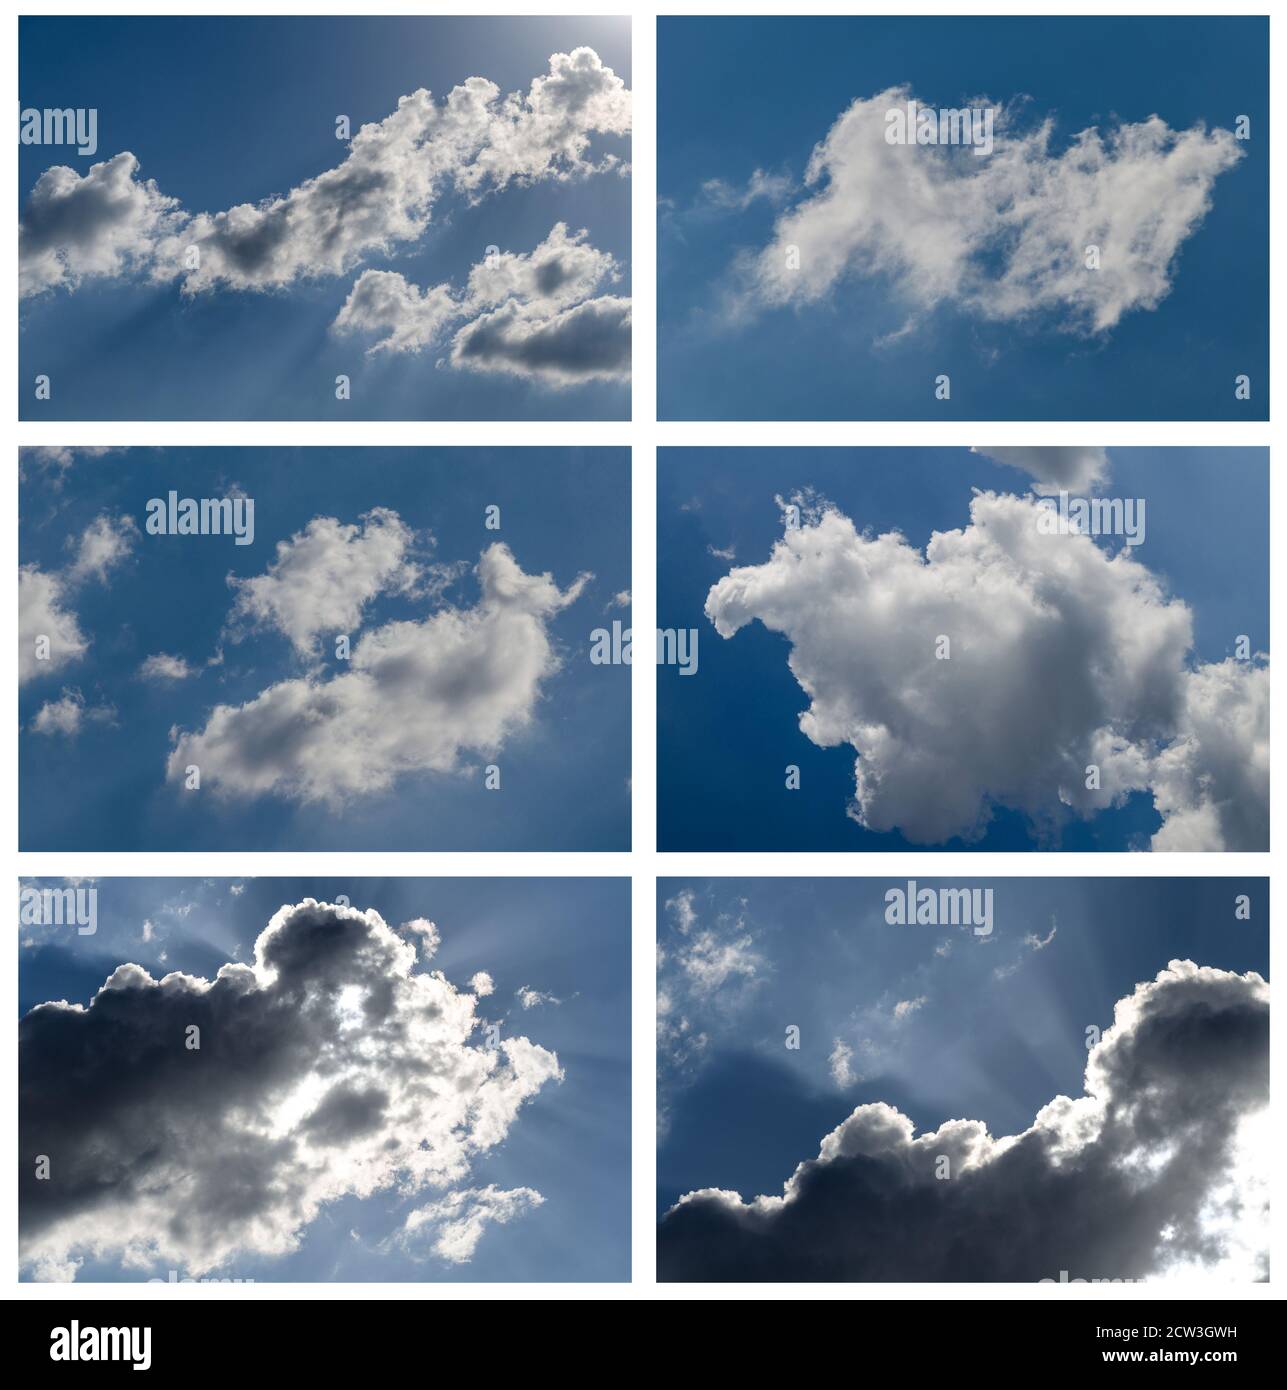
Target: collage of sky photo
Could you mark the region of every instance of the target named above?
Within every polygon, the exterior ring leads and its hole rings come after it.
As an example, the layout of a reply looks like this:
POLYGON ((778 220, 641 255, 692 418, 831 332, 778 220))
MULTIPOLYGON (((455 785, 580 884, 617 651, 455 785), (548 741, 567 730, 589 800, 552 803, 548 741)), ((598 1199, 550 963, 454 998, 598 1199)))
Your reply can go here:
POLYGON ((1268 1277, 1268 1191, 1274 1156, 1269 1125, 1269 887, 1267 879, 993 878, 958 881, 788 878, 658 879, 658 1278, 663 1281, 1132 1281, 1201 1276, 1218 1283, 1248 1283, 1268 1277))
POLYGON ((20 398, 22 419, 626 419, 630 408, 630 69, 629 18, 229 17, 24 17, 20 30, 21 107, 37 114, 20 143, 20 398), (95 113, 94 131, 84 144, 45 144, 43 111, 68 109, 95 113))
POLYGON ((20 1268, 23 1279, 66 1281, 597 1281, 629 1278, 629 884, 626 879, 498 878, 23 880, 19 937, 20 1268))
POLYGON ((630 666, 598 661, 595 634, 629 626, 630 475, 627 449, 206 448, 123 450, 35 449, 22 452, 19 649, 22 846, 28 849, 623 849, 629 847, 630 666), (183 501, 237 504, 254 525, 232 535, 154 533, 180 521, 183 501))
POLYGON ((658 666, 658 847, 663 850, 1267 850, 1269 830, 1268 451, 1251 449, 907 449, 660 449, 658 457, 658 625, 692 637, 696 663, 658 666), (1112 502, 1118 510, 1079 520, 1072 500, 1112 502), (1091 534, 1089 527, 1120 523, 1118 533, 1091 534))
POLYGON ((1268 419, 1268 22, 1267 17, 793 17, 661 17, 658 30, 658 278, 659 414, 662 419, 849 420, 1268 419), (970 142, 936 143, 943 111, 970 111, 970 142), (890 112, 905 115, 915 102, 917 141, 899 143, 890 112))

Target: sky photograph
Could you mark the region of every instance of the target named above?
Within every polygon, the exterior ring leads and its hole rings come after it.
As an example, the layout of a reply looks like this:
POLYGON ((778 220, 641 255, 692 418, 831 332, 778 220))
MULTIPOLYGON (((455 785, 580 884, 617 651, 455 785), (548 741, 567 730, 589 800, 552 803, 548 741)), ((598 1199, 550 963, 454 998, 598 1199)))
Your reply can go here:
POLYGON ((658 451, 658 625, 672 645, 658 667, 658 848, 663 851, 946 850, 1267 851, 1269 843, 1268 451, 1255 449, 1066 448, 664 449, 658 451))
POLYGON ((694 17, 661 16, 658 23, 658 406, 661 419, 822 420, 1268 420, 1268 17, 694 17))
POLYGON ((627 449, 157 448, 120 450, 39 447, 20 451, 19 678, 21 848, 35 850, 621 850, 630 848, 630 667, 610 658, 613 627, 630 628, 630 462, 627 449))
POLYGON ((624 879, 209 879, 105 878, 20 881, 19 979, 20 1279, 47 1282, 621 1281, 630 1279, 629 881, 624 879))
POLYGON ((538 420, 630 418, 630 22, 628 17, 96 17, 25 17, 20 21, 19 371, 22 420, 538 420))
POLYGON ((1125 1283, 1197 1278, 1223 1290, 1269 1278, 1269 1183, 1274 1164, 1269 1115, 1269 882, 1261 878, 1040 878, 982 879, 658 879, 658 1032, 657 1248, 659 1281, 1072 1282, 1125 1283))

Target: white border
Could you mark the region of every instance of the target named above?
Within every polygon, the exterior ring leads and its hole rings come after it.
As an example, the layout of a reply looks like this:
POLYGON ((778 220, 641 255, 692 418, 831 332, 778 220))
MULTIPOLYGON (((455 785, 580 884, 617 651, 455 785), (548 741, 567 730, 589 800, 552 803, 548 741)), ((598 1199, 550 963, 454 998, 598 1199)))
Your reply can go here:
MULTIPOLYGON (((1195 1282, 1115 1286, 1003 1284, 655 1285, 655 1110, 654 965, 655 881, 658 876, 780 875, 903 878, 914 876, 1270 875, 1277 855, 955 854, 657 854, 655 848, 655 670, 643 662, 633 668, 633 850, 629 853, 505 854, 17 854, 17 736, 4 746, 3 832, 12 871, 17 874, 217 876, 229 874, 298 875, 347 873, 417 876, 518 875, 633 875, 633 1284, 258 1284, 252 1285, 18 1284, 15 1190, 0 1208, 0 1248, 8 1251, 12 1296, 27 1299, 159 1298, 355 1300, 565 1298, 592 1299, 1064 1299, 1092 1301, 1276 1296, 1271 1285, 1235 1290, 1195 1282)), ((694 7, 558 3, 445 4, 436 7, 386 0, 384 14, 629 15, 633 18, 632 75, 634 110, 631 261, 634 326, 633 421, 628 423, 160 423, 16 424, 16 444, 427 445, 627 445, 632 447, 632 622, 644 633, 655 627, 655 448, 682 444, 864 446, 1083 442, 1110 445, 1278 445, 1281 427, 1255 423, 1040 422, 800 423, 656 423, 655 410, 656 15, 773 15, 790 8, 751 0, 716 0, 694 7)), ((1059 10, 1081 16, 1207 14, 1211 6, 1192 0, 1169 3, 1084 4, 1059 10)), ((182 8, 172 4, 63 4, 26 0, 23 14, 168 14, 182 8)), ((0 1099, 9 1172, 16 1170, 16 1053, 11 1031, 0 1099)), ((961 14, 959 7, 814 2, 808 14, 961 14)), ((359 7, 330 0, 278 0, 272 14, 350 14, 359 7)), ((16 338, 11 330, 4 353, 12 421, 18 421, 16 338)), ((5 530, 17 551, 17 478, 3 491, 5 530)), ((1271 277, 1271 354, 1278 345, 1283 292, 1281 277, 1271 277)), ((1281 142, 1276 140, 1271 169, 1271 218, 1276 221, 1283 170, 1281 142)), ((4 28, 5 66, 17 91, 16 18, 4 28)), ((17 1011, 16 971, 9 955, 0 996, 13 1019, 17 1011)), ((1271 647, 1285 598, 1277 566, 1271 576, 1271 647)), ((204 5, 184 13, 263 14, 261 5, 204 5)), ((1285 534, 1280 488, 1271 489, 1271 537, 1285 534)), ((1273 1074, 1283 1077, 1286 1031, 1273 1030, 1273 1074)), ((994 0, 988 14, 1029 15, 1039 7, 994 0)), ((1280 737, 1272 762, 1273 785, 1282 786, 1287 749, 1280 737)), ((3 683, 10 729, 17 728, 16 680, 3 683)), ((1275 1175, 1273 1210, 1281 1213, 1287 1193, 1282 1164, 1275 1175)), ((5 619, 11 653, 16 642, 16 606, 11 602, 5 619)), ((1276 1219, 1270 1240, 1276 1268, 1284 1257, 1276 1219)), ((1264 14, 1265 6, 1222 6, 1223 14, 1264 14)), ((9 146, 7 187, 17 184, 16 146, 9 146)), ((10 265, 17 259, 16 218, 10 232, 10 265)), ((1280 410, 1276 383, 1270 382, 1271 415, 1280 410)), ((1274 933, 1270 967, 1279 964, 1274 933)))

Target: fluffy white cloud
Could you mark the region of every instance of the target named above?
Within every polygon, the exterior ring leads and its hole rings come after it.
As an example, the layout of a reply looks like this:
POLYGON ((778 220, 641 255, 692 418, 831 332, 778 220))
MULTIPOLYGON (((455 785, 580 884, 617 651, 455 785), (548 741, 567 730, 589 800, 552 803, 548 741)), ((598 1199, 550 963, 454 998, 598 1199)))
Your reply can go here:
POLYGON ((1056 494, 1062 490, 1076 495, 1090 493, 1107 480, 1109 473, 1109 460, 1106 450, 1094 447, 1002 447, 971 450, 1004 465, 1020 469, 1029 474, 1034 480, 1033 490, 1041 494, 1056 494))
POLYGON ((67 607, 66 585, 59 575, 45 572, 35 565, 23 565, 19 573, 19 642, 18 665, 20 683, 57 671, 83 656, 89 645, 80 628, 76 614, 67 607), (47 638, 48 650, 42 658, 43 642, 47 638))
POLYGON ((100 582, 130 554, 138 535, 138 527, 131 517, 123 515, 115 517, 105 513, 97 517, 77 540, 74 557, 66 573, 67 580, 74 584, 90 579, 100 582))
POLYGON ((59 700, 43 702, 31 725, 33 732, 49 736, 58 735, 74 738, 86 722, 110 723, 116 712, 109 706, 87 707, 82 693, 77 690, 64 690, 59 700))
POLYGON ((619 280, 621 272, 613 256, 589 245, 586 231, 571 232, 561 221, 530 254, 497 253, 472 268, 466 289, 458 294, 446 283, 421 290, 396 272, 368 270, 358 278, 332 326, 336 333, 374 335, 378 339, 366 352, 418 352, 444 340, 453 325, 469 320, 455 331, 448 360, 454 367, 535 377, 557 388, 596 379, 626 380, 630 372, 631 301, 612 295, 590 297, 601 285, 619 280))
POLYGON ((112 1258, 140 1271, 161 1263, 198 1275, 248 1256, 289 1253, 324 1206, 345 1196, 456 1189, 439 1217, 448 1251, 464 1251, 487 1198, 461 1189, 476 1158, 504 1141, 525 1102, 562 1075, 556 1055, 520 1036, 483 1046, 473 995, 455 988, 441 973, 417 970, 417 949, 388 927, 377 912, 306 900, 279 909, 256 941, 253 964, 225 963, 212 981, 175 972, 157 980, 137 964, 117 966, 88 1007, 53 1001, 32 1009, 20 1023, 21 1125, 24 1159, 20 1194, 21 1262, 39 1276, 71 1275, 82 1258, 112 1258), (54 1180, 35 1180, 35 1155, 50 1155, 54 1180), (199 1028, 199 1050, 184 1043, 199 1028))
POLYGON ((42 174, 22 214, 20 229, 20 290, 25 296, 60 287, 74 290, 85 278, 147 273, 159 281, 180 278, 187 294, 220 287, 255 291, 285 286, 300 278, 345 275, 366 257, 416 240, 425 232, 435 203, 452 189, 472 200, 516 182, 574 178, 622 167, 615 156, 587 157, 593 135, 623 136, 630 131, 630 93, 589 47, 552 55, 548 74, 533 80, 528 93, 503 96, 493 82, 472 76, 439 103, 423 88, 399 99, 397 110, 379 122, 361 126, 340 164, 278 196, 212 213, 188 214, 150 182, 138 179, 139 160, 127 151, 93 167, 83 178, 70 168, 54 167, 42 174))
POLYGON ((713 1188, 690 1192, 662 1219, 658 1240, 658 1277, 664 1280, 1041 1280, 1045 1279, 1134 1280, 1195 1273, 1236 1283, 1267 1278, 1269 1179, 1273 1152, 1267 1129, 1269 987, 1257 973, 1235 974, 1177 959, 1116 1005, 1113 1025, 1089 1054, 1082 1097, 1058 1096, 1041 1109, 1029 1130, 995 1139, 982 1122, 958 1118, 916 1138, 911 1119, 886 1103, 863 1104, 823 1140, 817 1157, 799 1164, 779 1195, 753 1198, 713 1188), (942 1179, 941 1159, 950 1162, 950 1179, 942 1179))
POLYGON ((72 590, 89 579, 102 583, 130 552, 137 537, 137 525, 127 516, 113 517, 105 513, 98 516, 75 541, 73 557, 63 570, 51 574, 33 563, 19 567, 19 684, 41 675, 53 673, 81 658, 90 646, 70 605, 72 590))
POLYGON ((437 951, 442 940, 436 923, 424 918, 416 918, 402 925, 401 931, 410 932, 419 938, 418 948, 421 960, 429 960, 437 951))
POLYGON ((353 649, 348 673, 326 680, 310 675, 273 684, 246 705, 217 705, 201 731, 178 733, 168 763, 168 778, 179 782, 189 764, 200 766, 203 785, 229 796, 279 795, 302 801, 332 800, 384 790, 403 774, 456 771, 463 755, 495 753, 512 735, 530 724, 542 684, 560 665, 546 622, 578 597, 590 576, 583 575, 561 591, 550 576, 526 574, 503 543, 484 550, 477 567, 482 596, 473 608, 447 607, 420 621, 392 622, 364 635, 353 649))
POLYGON ((1059 328, 1088 333, 1110 330, 1130 311, 1155 308, 1169 291, 1176 255, 1209 211, 1214 181, 1242 156, 1233 134, 1225 129, 1174 131, 1155 114, 1142 122, 1081 131, 1061 153, 1052 151, 1053 117, 1024 132, 1014 110, 998 109, 993 153, 978 158, 968 146, 891 144, 885 139, 887 111, 906 105, 913 92, 904 85, 853 102, 814 149, 805 175, 810 194, 778 217, 772 242, 746 264, 752 301, 768 305, 822 301, 847 276, 882 277, 917 314, 945 302, 987 319, 1008 321, 1049 314, 1059 328), (1089 246, 1099 247, 1100 268, 1087 269, 1089 246))
POLYGON ((1039 529, 1040 504, 1031 497, 975 493, 966 528, 933 534, 923 554, 896 532, 870 537, 834 508, 806 509, 802 526, 787 529, 765 564, 735 568, 707 594, 706 614, 725 638, 756 618, 791 641, 790 668, 811 702, 799 719, 802 732, 822 748, 849 744, 856 750, 854 819, 871 830, 898 830, 918 844, 980 838, 996 805, 1018 809, 1046 840, 1071 816, 1088 817, 1137 790, 1151 790, 1163 821, 1154 848, 1263 849, 1268 843, 1268 671, 1256 662, 1191 667, 1192 615, 1128 549, 1112 554, 1085 534, 1049 535, 1039 529), (1086 768, 1100 769, 1100 786, 1088 790, 1086 768))
POLYGON ((458 333, 452 344, 451 361, 457 367, 538 379, 549 386, 568 387, 595 380, 626 381, 630 376, 632 319, 631 300, 615 296, 602 296, 550 314, 531 313, 513 302, 481 316, 458 333))
POLYGON ((171 234, 183 220, 176 200, 162 195, 154 181, 138 179, 139 160, 128 151, 96 164, 83 177, 67 166, 53 166, 40 175, 21 216, 19 236, 19 285, 21 298, 56 288, 76 289, 86 278, 113 277, 140 272, 151 264, 158 241, 171 234))
POLYGON ((544 1203, 544 1199, 539 1192, 527 1187, 506 1190, 491 1186, 453 1192, 410 1213, 397 1240, 398 1245, 414 1254, 426 1243, 435 1255, 452 1263, 468 1263, 489 1224, 507 1224, 544 1203))
POLYGON ((472 976, 469 983, 472 990, 479 997, 486 997, 492 994, 495 988, 492 976, 487 971, 479 971, 472 976))
POLYGON ((228 581, 237 593, 230 620, 275 629, 284 634, 301 655, 313 653, 319 633, 347 634, 360 625, 366 604, 382 592, 412 593, 420 576, 419 568, 406 557, 415 535, 394 510, 377 507, 361 518, 361 525, 343 524, 333 517, 315 517, 302 532, 276 544, 276 557, 263 575, 228 581))
POLYGON ((164 653, 148 655, 139 668, 139 677, 144 680, 162 682, 175 682, 189 679, 197 673, 195 668, 183 658, 164 653))

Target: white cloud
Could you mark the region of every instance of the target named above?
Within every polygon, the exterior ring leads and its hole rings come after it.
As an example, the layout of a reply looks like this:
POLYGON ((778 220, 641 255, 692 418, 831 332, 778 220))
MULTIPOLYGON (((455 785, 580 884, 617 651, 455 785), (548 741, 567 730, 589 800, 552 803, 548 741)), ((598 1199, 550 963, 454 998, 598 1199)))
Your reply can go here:
POLYGON ((663 904, 673 924, 676 936, 657 952, 657 1002, 658 1129, 663 1135, 669 1123, 671 1095, 692 1080, 704 1062, 710 1042, 709 1032, 695 1021, 700 1016, 724 1020, 737 1016, 767 979, 769 967, 743 917, 721 913, 708 923, 699 914, 694 893, 685 888, 663 904))
POLYGON ((537 990, 527 986, 522 986, 515 992, 515 996, 524 1010, 547 1005, 560 1006, 563 1001, 550 993, 537 990))
POLYGON ((630 372, 631 301, 611 295, 591 298, 598 287, 621 279, 616 259, 588 244, 586 231, 571 232, 561 221, 530 254, 495 253, 471 269, 467 288, 459 294, 445 283, 421 290, 396 272, 368 270, 357 279, 333 324, 334 332, 376 336, 367 353, 422 351, 444 340, 452 326, 467 320, 455 333, 447 361, 456 368, 504 372, 537 378, 558 388, 596 379, 626 380, 630 372))
POLYGON ((862 1104, 821 1142, 817 1157, 800 1163, 779 1194, 752 1197, 714 1188, 689 1192, 666 1214, 658 1233, 658 1276, 664 1280, 1058 1280, 1062 1271, 1085 1280, 1163 1279, 1195 1273, 1213 1280, 1243 1282, 1267 1278, 1269 1181, 1274 1154, 1267 1128, 1269 987, 1258 973, 1236 974, 1178 959, 1116 1004, 1113 1025, 1088 1055, 1081 1097, 1055 1096, 1021 1134, 994 1139, 980 1120, 955 1119, 917 1137, 911 1120, 887 1103, 862 1104))
POLYGON ((833 1047, 828 1059, 830 1074, 836 1085, 842 1088, 847 1088, 856 1084, 862 1078, 853 1070, 852 1063, 854 1053, 852 1047, 837 1037, 833 1042, 833 1047))
POLYGON ((30 725, 33 732, 48 736, 61 735, 72 739, 79 733, 86 722, 110 723, 115 716, 115 710, 109 706, 90 707, 86 705, 84 697, 79 690, 64 690, 58 701, 44 701, 30 725))
POLYGON ((83 657, 90 645, 70 604, 72 590, 91 579, 101 585, 130 552, 137 537, 137 525, 127 516, 114 517, 101 513, 77 538, 67 540, 74 553, 68 565, 58 572, 47 572, 34 564, 19 566, 19 684, 59 670, 83 657))
POLYGON ((1225 129, 1173 131, 1160 117, 1079 132, 1063 152, 1053 151, 1054 118, 1023 132, 1015 110, 998 109, 993 153, 981 158, 964 146, 897 145, 886 142, 886 113, 913 97, 905 85, 854 101, 814 149, 805 175, 810 194, 778 217, 772 242, 746 264, 750 299, 757 304, 815 303, 830 297, 839 281, 852 276, 881 277, 917 314, 946 302, 985 319, 1011 321, 1049 314, 1060 329, 1088 333, 1108 331, 1131 311, 1156 308, 1170 290, 1177 253, 1209 211, 1214 182, 1242 156, 1233 134, 1225 129), (1100 269, 1087 269, 1087 247, 1099 247, 1100 269), (798 268, 793 268, 788 248, 799 248, 798 268))
POLYGON ((393 932, 377 913, 307 900, 280 908, 257 940, 253 965, 225 964, 212 981, 175 972, 157 980, 135 963, 118 965, 88 1007, 57 1001, 36 1006, 21 1022, 22 1130, 27 1150, 55 1155, 57 1182, 22 1181, 20 1261, 38 1273, 73 1272, 79 1259, 119 1259, 127 1269, 176 1268, 197 1276, 245 1257, 287 1255, 326 1206, 344 1197, 445 1191, 448 1249, 464 1251, 478 1221, 505 1219, 494 1210, 480 1219, 472 1209, 491 1202, 466 1184, 474 1162, 506 1140, 524 1104, 563 1076, 554 1053, 514 1035, 493 1048, 477 1040, 476 997, 457 989, 439 972, 418 971, 416 947, 393 932), (183 1046, 188 1027, 200 1029, 200 1050, 183 1046))
POLYGON ((1088 494, 1108 480, 1109 462, 1106 450, 1097 447, 1056 446, 1052 447, 1012 447, 972 449, 1000 464, 1024 470, 1034 479, 1034 491, 1043 494, 1055 494, 1064 491, 1074 494, 1088 494))
POLYGON ((115 517, 105 513, 96 517, 76 541, 74 558, 66 572, 68 582, 74 584, 91 579, 101 583, 106 579, 111 570, 119 565, 131 551, 138 536, 138 528, 132 518, 123 515, 115 517))
POLYGON ((164 653, 148 655, 139 668, 139 677, 144 680, 166 682, 175 682, 188 679, 197 674, 197 670, 183 658, 164 653))
POLYGON ((589 47, 551 55, 548 73, 532 82, 528 93, 502 96, 495 83, 471 76, 440 104, 423 88, 400 98, 396 112, 357 130, 341 163, 277 196, 215 212, 190 215, 139 175, 139 160, 128 151, 93 166, 83 178, 70 168, 54 167, 42 174, 23 212, 20 227, 20 292, 25 296, 56 288, 74 289, 87 278, 147 274, 158 280, 180 279, 189 295, 219 287, 253 291, 282 287, 299 279, 347 274, 365 258, 420 239, 440 198, 452 190, 472 201, 511 184, 577 178, 623 168, 616 156, 588 157, 592 136, 623 136, 630 131, 630 93, 589 47))
POLYGON ((103 457, 120 451, 116 446, 27 446, 19 449, 20 480, 27 480, 34 465, 54 488, 61 487, 66 475, 78 459, 103 457))
POLYGON ((457 1264, 470 1262, 489 1224, 507 1224, 543 1204, 545 1199, 539 1192, 527 1187, 506 1190, 491 1186, 454 1192, 409 1214, 396 1242, 414 1255, 423 1243, 429 1243, 433 1253, 445 1260, 457 1264))
POLYGON ((583 575, 561 591, 550 576, 526 574, 503 543, 484 550, 477 567, 482 596, 472 608, 447 607, 420 621, 391 622, 368 633, 353 647, 349 672, 327 680, 312 674, 271 685, 246 705, 217 705, 200 731, 176 733, 167 776, 178 782, 190 763, 200 766, 203 784, 229 797, 273 794, 305 802, 335 800, 386 790, 400 775, 456 771, 470 754, 494 755, 509 738, 532 722, 542 683, 558 669, 560 661, 547 630, 547 621, 578 598, 589 576, 583 575))
POLYGON ((1268 671, 1259 661, 1191 666, 1192 614, 1129 550, 1111 554, 1086 534, 1050 535, 1038 530, 1039 503, 1030 497, 975 493, 966 528, 933 534, 923 554, 895 532, 869 537, 833 508, 806 508, 802 526, 787 530, 764 564, 735 568, 709 590, 705 613, 725 638, 756 618, 791 641, 790 669, 811 700, 799 723, 803 733, 822 748, 849 744, 856 752, 853 818, 869 830, 898 830, 918 844, 980 838, 996 805, 1026 813, 1044 841, 1071 817, 1086 818, 1137 791, 1151 791, 1163 822, 1153 847, 1258 850, 1268 841, 1268 671), (1101 772, 1098 789, 1085 785, 1091 764, 1101 772))
POLYGON ((420 576, 419 568, 406 557, 414 536, 396 512, 379 506, 361 517, 361 525, 343 524, 333 517, 313 517, 304 531, 276 544, 276 557, 263 575, 228 581, 237 594, 229 620, 278 630, 306 657, 314 652, 319 633, 348 634, 361 625, 365 605, 382 592, 412 593, 420 576))
POLYGON ((486 997, 494 993, 495 987, 493 977, 487 971, 479 971, 472 976, 469 982, 471 990, 479 997, 486 997))
POLYGON ((763 200, 775 206, 781 205, 795 190, 794 181, 787 174, 770 174, 757 167, 744 186, 736 186, 723 179, 716 178, 705 181, 701 189, 701 206, 717 211, 744 211, 755 202, 763 200))
POLYGON ((415 918, 403 924, 400 931, 411 933, 419 938, 418 947, 421 960, 428 960, 435 955, 440 945, 441 939, 439 930, 435 923, 424 918, 415 918))
POLYGON ((66 585, 60 575, 45 572, 35 565, 23 565, 19 573, 19 648, 18 663, 20 683, 57 671, 82 657, 90 645, 80 629, 76 614, 67 607, 66 585), (48 652, 43 658, 39 653, 44 648, 40 639, 48 639, 48 652))
POLYGON ((911 999, 899 1001, 894 1006, 893 1014, 895 1021, 901 1022, 922 1008, 928 1001, 928 996, 922 995, 911 999))

